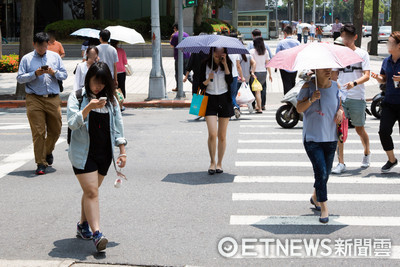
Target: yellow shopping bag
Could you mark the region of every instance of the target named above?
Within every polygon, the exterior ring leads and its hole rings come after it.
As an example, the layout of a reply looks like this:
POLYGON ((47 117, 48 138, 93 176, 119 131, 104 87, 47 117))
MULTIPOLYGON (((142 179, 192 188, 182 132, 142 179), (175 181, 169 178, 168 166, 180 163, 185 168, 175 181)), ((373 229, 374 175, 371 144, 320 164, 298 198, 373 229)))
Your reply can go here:
POLYGON ((255 78, 251 86, 252 87, 252 91, 261 91, 263 90, 262 85, 257 79, 258 78, 255 78))

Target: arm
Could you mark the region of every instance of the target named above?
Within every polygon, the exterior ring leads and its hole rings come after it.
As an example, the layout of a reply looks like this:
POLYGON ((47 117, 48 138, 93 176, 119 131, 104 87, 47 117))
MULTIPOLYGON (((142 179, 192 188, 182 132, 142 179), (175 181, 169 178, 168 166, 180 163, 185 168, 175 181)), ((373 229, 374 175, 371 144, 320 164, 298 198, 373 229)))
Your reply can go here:
POLYGON ((377 80, 378 82, 378 83, 382 84, 386 83, 386 75, 382 74, 379 75, 373 72, 371 72, 371 77, 377 80))
POLYGON ((332 71, 331 74, 331 78, 333 81, 337 81, 338 79, 339 72, 337 71, 332 71))
MULTIPOLYGON (((320 99, 320 91, 318 90, 313 93, 313 94, 310 98, 307 96, 306 96, 301 100, 298 101, 296 108, 299 113, 305 112, 316 100, 320 99)), ((307 83, 305 83, 302 88, 301 90, 306 90, 304 89, 309 88, 309 84, 307 83)))
POLYGON ((268 45, 266 45, 266 48, 268 52, 269 56, 269 57, 271 60, 273 56, 271 51, 268 45))
MULTIPOLYGON (((269 67, 268 66, 267 70, 269 74, 269 79, 271 83, 273 81, 272 76, 271 68, 269 67)), ((268 62, 269 61, 265 62, 268 63, 268 62)))
POLYGON ((117 63, 114 63, 114 67, 113 65, 114 71, 114 82, 116 86, 118 86, 117 75, 117 63))
POLYGON ((17 78, 17 82, 23 84, 30 82, 36 79, 36 77, 41 75, 45 72, 39 68, 36 71, 28 72, 28 68, 26 58, 22 58, 21 62, 20 63, 17 78))
POLYGON ((60 57, 63 58, 65 57, 65 51, 62 45, 61 44, 60 42, 60 57))
POLYGON ((240 62, 240 60, 236 60, 236 63, 239 76, 243 82, 245 82, 245 78, 244 78, 240 62))
POLYGON ((256 62, 252 57, 250 61, 251 67, 251 76, 254 78, 256 78, 255 73, 254 75, 256 68, 256 62))
MULTIPOLYGON (((127 145, 127 141, 125 137, 124 136, 124 129, 122 117, 120 109, 119 104, 118 104, 113 107, 115 116, 114 120, 115 128, 115 141, 114 145, 119 147, 120 152, 119 153, 116 164, 121 168, 123 168, 126 164, 126 159, 127 159, 125 146, 127 145)), ((114 96, 114 100, 116 104, 118 102, 117 101, 114 96)))
MULTIPOLYGON (((366 82, 370 79, 370 70, 367 70, 363 71, 363 76, 358 79, 355 80, 356 83, 357 81, 357 85, 362 84, 366 82)), ((349 82, 344 85, 343 85, 347 90, 351 89, 355 87, 355 85, 354 81, 350 82, 349 82)))
POLYGON ((78 90, 80 86, 81 76, 81 70, 80 70, 81 68, 79 63, 76 69, 75 77, 74 88, 73 86, 74 90, 74 91, 78 90))

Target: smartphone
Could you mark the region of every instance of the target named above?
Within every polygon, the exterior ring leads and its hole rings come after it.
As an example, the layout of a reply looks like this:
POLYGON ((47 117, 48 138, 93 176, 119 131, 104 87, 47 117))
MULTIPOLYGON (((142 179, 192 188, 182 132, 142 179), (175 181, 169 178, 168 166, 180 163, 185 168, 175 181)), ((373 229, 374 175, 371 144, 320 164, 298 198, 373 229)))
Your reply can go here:
POLYGON ((44 70, 48 70, 48 65, 44 65, 40 67, 42 68, 40 69, 44 70))
POLYGON ((107 97, 100 97, 99 100, 102 101, 106 101, 107 99, 107 97))

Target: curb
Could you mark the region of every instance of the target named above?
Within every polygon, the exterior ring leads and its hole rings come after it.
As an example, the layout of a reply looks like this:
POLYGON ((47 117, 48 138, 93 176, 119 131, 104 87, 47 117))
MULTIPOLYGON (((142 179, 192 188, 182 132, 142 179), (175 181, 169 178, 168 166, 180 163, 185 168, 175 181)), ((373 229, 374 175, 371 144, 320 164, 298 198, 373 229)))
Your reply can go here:
MULTIPOLYGON (((186 108, 190 107, 191 101, 189 100, 151 100, 151 101, 129 102, 124 102, 123 106, 130 108, 186 108)), ((26 106, 26 101, 24 100, 1 100, 0 103, 0 108, 25 108, 26 106)), ((66 107, 67 105, 67 101, 62 101, 61 107, 66 107)))

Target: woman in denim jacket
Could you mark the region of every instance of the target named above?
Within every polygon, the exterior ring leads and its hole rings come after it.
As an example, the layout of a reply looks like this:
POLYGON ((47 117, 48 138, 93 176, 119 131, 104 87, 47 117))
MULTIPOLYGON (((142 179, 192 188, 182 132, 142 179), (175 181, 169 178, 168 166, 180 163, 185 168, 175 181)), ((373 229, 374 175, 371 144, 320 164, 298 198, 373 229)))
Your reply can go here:
POLYGON ((114 85, 110 70, 106 64, 101 61, 92 65, 88 71, 85 80, 85 86, 82 90, 82 99, 78 100, 75 91, 69 96, 67 112, 68 126, 72 131, 71 136, 71 140, 68 155, 73 167, 74 172, 82 188, 83 192, 81 204, 81 219, 77 226, 77 235, 84 239, 93 239, 96 249, 100 251, 106 248, 108 241, 100 231, 99 220, 99 210, 98 189, 107 173, 112 161, 115 160, 113 153, 113 146, 118 146, 120 151, 119 155, 116 162, 119 167, 124 167, 126 163, 126 157, 125 146, 127 142, 124 136, 123 125, 120 108, 114 96, 114 85), (90 231, 89 225, 93 233, 90 231))

